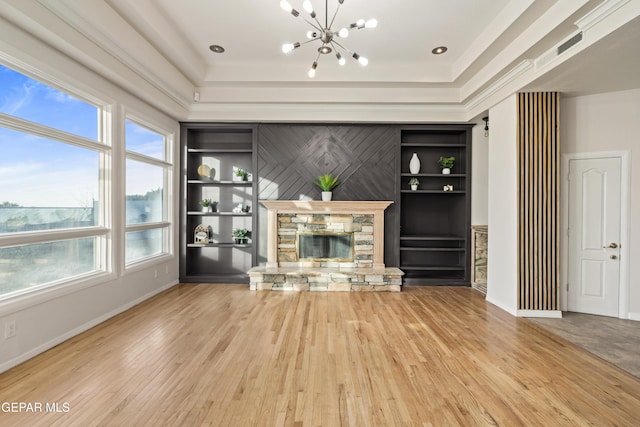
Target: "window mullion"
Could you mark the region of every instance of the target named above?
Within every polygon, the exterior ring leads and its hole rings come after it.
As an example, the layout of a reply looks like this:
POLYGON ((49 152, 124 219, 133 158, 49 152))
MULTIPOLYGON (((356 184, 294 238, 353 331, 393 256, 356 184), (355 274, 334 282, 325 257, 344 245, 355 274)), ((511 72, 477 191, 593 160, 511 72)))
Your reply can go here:
POLYGON ((4 247, 55 241, 97 236, 106 235, 110 230, 105 227, 85 227, 87 228, 71 229, 43 230, 30 232, 14 233, 0 236, 0 247, 4 247))
POLYGON ((21 132, 54 140, 87 149, 102 151, 106 151, 111 148, 99 142, 95 141, 79 136, 45 126, 37 123, 0 113, 0 126, 21 132))

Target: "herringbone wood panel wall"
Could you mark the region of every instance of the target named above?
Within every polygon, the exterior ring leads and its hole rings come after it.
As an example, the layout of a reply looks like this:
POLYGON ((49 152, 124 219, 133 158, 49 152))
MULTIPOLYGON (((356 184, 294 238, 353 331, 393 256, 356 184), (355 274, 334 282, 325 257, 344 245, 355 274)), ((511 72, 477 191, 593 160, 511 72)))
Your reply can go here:
MULTIPOLYGON (((333 200, 396 200, 398 172, 399 137, 397 128, 389 126, 264 124, 259 126, 258 137, 258 199, 298 200, 302 197, 309 197, 316 200, 320 200, 320 189, 312 183, 319 175, 330 173, 339 177, 341 183, 333 192, 333 200)), ((385 264, 396 265, 394 244, 398 240, 395 222, 397 207, 392 204, 385 213, 385 264)), ((259 215, 259 229, 265 231, 264 212, 259 215)), ((259 255, 264 255, 261 247, 259 255)))

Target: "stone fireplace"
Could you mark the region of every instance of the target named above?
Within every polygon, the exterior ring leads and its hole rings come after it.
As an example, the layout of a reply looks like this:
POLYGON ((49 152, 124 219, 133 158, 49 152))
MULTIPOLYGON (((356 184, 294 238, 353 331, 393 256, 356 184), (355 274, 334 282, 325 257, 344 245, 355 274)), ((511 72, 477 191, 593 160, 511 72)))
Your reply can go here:
POLYGON ((249 272, 252 290, 268 289, 275 290, 334 290, 351 291, 375 290, 400 291, 402 272, 396 268, 386 268, 384 264, 384 210, 393 202, 385 201, 334 201, 328 202, 312 201, 262 200, 262 204, 268 209, 267 226, 267 266, 252 268, 249 272))

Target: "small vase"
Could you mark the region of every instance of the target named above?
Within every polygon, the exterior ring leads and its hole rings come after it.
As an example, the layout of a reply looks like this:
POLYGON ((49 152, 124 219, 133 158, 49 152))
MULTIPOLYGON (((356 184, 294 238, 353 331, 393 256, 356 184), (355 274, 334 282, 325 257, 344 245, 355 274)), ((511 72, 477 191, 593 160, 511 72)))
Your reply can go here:
POLYGON ((411 174, 418 174, 420 170, 420 165, 421 167, 420 161, 417 155, 418 154, 414 152, 410 160, 409 165, 409 169, 411 174))
POLYGON ((442 170, 442 174, 447 175, 451 173, 451 172, 450 168, 443 168, 442 170))
POLYGON ((418 185, 411 185, 411 189, 412 191, 416 191, 418 187, 418 185))
POLYGON ((322 194, 322 201, 331 201, 332 199, 332 192, 330 191, 323 191, 322 194))

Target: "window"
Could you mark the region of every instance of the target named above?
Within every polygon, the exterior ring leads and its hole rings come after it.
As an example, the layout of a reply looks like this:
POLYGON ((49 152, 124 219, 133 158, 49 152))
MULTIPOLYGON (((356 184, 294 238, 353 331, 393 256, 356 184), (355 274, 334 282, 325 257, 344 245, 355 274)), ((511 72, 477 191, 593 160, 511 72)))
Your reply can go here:
POLYGON ((129 265, 169 252, 169 238, 170 234, 169 209, 170 180, 172 169, 167 155, 170 138, 132 120, 125 121, 126 171, 126 197, 125 264, 129 265))
POLYGON ((27 291, 66 282, 74 278, 104 272, 107 264, 106 242, 109 230, 106 226, 104 212, 109 155, 111 150, 101 139, 101 128, 104 109, 75 95, 59 90, 0 64, 0 299, 27 291))

